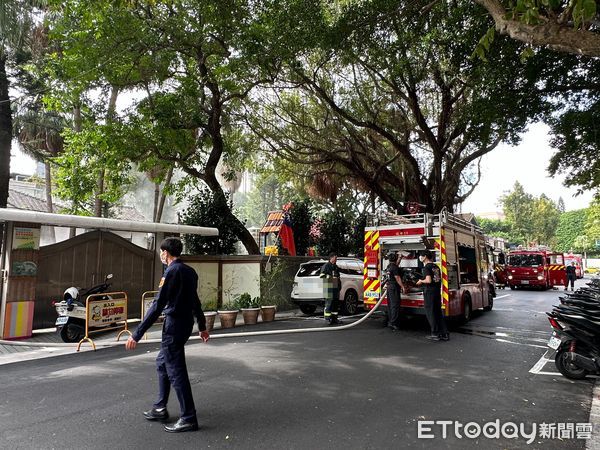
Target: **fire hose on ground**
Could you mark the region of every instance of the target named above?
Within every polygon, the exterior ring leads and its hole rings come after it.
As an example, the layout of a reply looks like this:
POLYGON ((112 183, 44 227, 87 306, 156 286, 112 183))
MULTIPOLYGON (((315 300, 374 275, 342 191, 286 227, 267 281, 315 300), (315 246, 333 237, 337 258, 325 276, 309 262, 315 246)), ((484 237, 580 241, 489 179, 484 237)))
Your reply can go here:
MULTIPOLYGON (((307 333, 318 332, 334 332, 343 331, 354 327, 366 321, 378 308, 381 304, 387 291, 384 291, 379 300, 370 311, 358 320, 348 324, 332 327, 320 327, 300 328, 277 330, 271 330, 231 333, 211 334, 210 339, 249 337, 285 334, 307 333)), ((22 342, 16 341, 0 340, 0 344, 5 345, 36 347, 60 347, 73 348, 79 344, 60 343, 22 342)), ((96 347, 113 347, 123 345, 123 341, 103 342, 101 341, 96 344, 96 347)), ((138 341, 138 345, 145 344, 154 344, 162 342, 160 338, 154 338, 150 339, 138 341)), ((190 337, 190 341, 202 339, 196 334, 190 337)))

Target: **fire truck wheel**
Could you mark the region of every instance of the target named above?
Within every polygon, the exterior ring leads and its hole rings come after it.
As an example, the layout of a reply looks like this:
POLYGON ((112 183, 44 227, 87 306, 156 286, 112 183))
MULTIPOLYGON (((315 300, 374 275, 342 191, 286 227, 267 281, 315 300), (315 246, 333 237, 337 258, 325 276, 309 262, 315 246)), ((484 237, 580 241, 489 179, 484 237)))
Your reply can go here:
POLYGON ((466 323, 471 319, 472 315, 472 306, 471 299, 469 294, 465 294, 463 298, 464 306, 464 311, 462 317, 462 323, 466 323))
POLYGON ((345 293, 344 300, 342 306, 342 313, 345 315, 355 315, 358 311, 358 295, 354 290, 350 289, 345 293))
POLYGON ((316 310, 317 306, 315 305, 300 305, 299 307, 302 313, 306 314, 307 315, 313 315, 316 310))
POLYGON ((494 297, 493 296, 490 291, 490 293, 488 293, 488 305, 482 309, 484 309, 484 311, 491 311, 493 308, 494 297))

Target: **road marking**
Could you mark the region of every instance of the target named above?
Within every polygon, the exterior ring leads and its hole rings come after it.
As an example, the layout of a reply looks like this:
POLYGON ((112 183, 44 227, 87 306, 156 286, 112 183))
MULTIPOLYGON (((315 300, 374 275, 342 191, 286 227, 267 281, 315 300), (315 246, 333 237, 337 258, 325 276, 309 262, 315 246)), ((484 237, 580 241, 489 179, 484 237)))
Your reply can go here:
POLYGON ((529 373, 538 374, 543 368, 546 364, 548 362, 553 360, 548 358, 547 357, 549 350, 547 350, 536 363, 529 371, 529 373))
POLYGON ((511 296, 511 294, 506 294, 504 295, 495 297, 495 299, 499 299, 511 296))
POLYGON ((592 396, 592 402, 590 412, 589 421, 592 425, 592 438, 586 441, 586 450, 600 450, 600 382, 596 381, 593 389, 592 396))
POLYGON ((562 377, 562 374, 561 374, 557 372, 547 372, 541 371, 536 374, 538 375, 544 375, 557 376, 562 377))
POLYGON ((513 344, 517 345, 528 346, 536 348, 546 348, 545 346, 530 344, 515 342, 503 339, 495 339, 495 340, 500 342, 513 344))

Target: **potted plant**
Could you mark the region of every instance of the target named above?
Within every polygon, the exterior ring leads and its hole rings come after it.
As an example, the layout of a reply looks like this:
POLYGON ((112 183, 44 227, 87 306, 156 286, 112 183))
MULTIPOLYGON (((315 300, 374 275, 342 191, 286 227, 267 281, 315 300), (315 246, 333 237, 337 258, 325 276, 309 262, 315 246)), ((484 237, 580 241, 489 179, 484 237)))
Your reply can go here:
POLYGON ((220 320, 221 328, 234 328, 235 324, 239 310, 234 304, 226 304, 228 305, 223 305, 223 309, 217 311, 220 320))
POLYGON ((269 322, 274 320, 276 311, 276 305, 266 305, 260 307, 262 319, 263 322, 269 322))
POLYGON ((217 308, 217 304, 216 300, 211 299, 203 302, 202 307, 204 313, 206 324, 206 328, 208 332, 212 331, 217 314, 216 310, 217 308))
POLYGON ((244 325, 256 324, 260 310, 260 300, 258 297, 252 298, 249 293, 244 293, 236 298, 235 305, 240 309, 241 309, 244 320, 244 325))

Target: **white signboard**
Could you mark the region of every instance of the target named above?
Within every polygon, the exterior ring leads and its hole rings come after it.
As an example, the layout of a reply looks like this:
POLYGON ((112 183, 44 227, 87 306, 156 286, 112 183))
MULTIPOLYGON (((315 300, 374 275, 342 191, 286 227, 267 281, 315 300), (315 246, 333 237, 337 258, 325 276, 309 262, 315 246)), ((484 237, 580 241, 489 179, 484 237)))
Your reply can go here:
POLYGON ((114 300, 97 300, 89 302, 88 321, 89 327, 105 326, 105 325, 126 320, 126 299, 120 299, 114 300))
POLYGON ((38 250, 40 241, 40 228, 23 227, 15 226, 13 232, 13 237, 12 250, 38 250))

